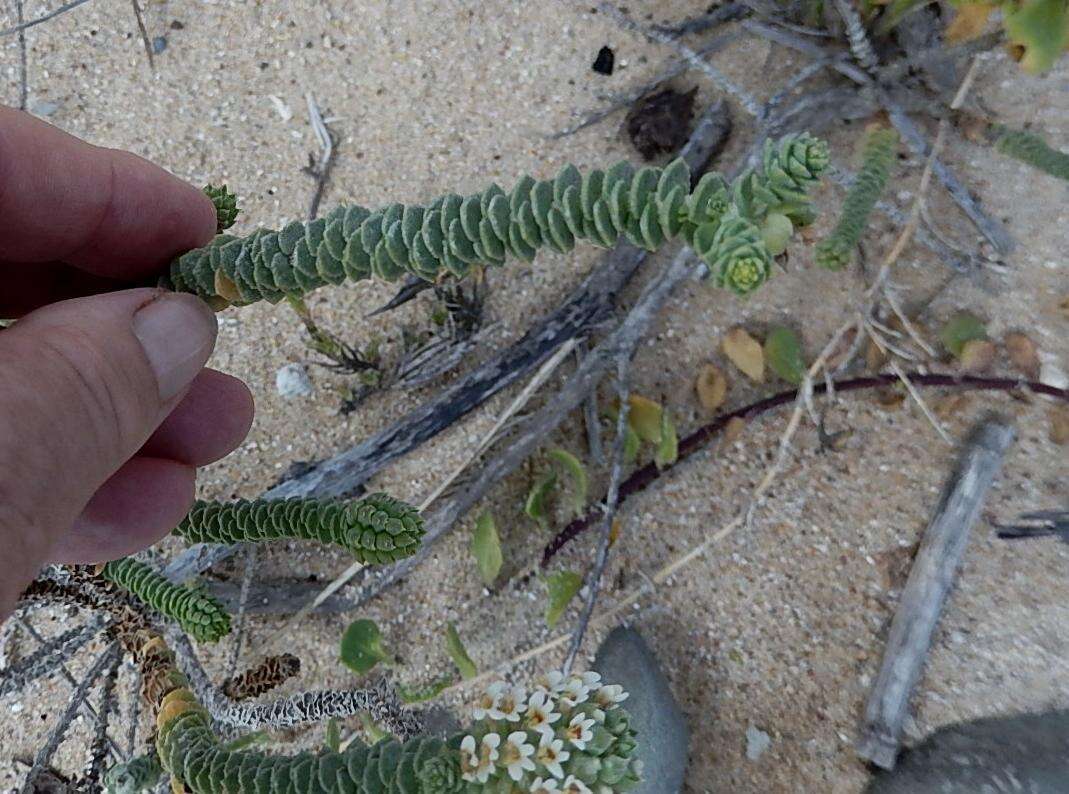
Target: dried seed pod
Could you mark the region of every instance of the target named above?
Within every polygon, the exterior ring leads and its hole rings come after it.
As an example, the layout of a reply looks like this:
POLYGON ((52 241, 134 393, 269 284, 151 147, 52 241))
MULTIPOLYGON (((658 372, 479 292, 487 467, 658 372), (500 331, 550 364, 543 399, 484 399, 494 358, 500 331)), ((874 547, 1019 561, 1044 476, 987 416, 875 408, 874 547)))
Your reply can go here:
POLYGON ((224 693, 233 700, 242 700, 256 697, 278 687, 299 673, 301 667, 299 658, 289 653, 284 653, 279 655, 267 657, 257 665, 236 676, 225 681, 222 687, 224 693))

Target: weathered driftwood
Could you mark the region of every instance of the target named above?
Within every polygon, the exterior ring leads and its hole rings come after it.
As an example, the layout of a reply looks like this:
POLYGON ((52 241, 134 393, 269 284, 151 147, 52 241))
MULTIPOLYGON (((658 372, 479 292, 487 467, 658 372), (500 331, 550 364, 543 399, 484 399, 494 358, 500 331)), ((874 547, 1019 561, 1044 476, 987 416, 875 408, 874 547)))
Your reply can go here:
MULTIPOLYGON (((319 581, 269 580, 250 584, 245 610, 246 614, 265 615, 291 615, 311 601, 324 588, 324 583, 319 581)), ((219 600, 228 611, 234 612, 240 603, 241 585, 229 582, 214 582, 206 585, 206 591, 219 600)), ((335 594, 318 605, 314 612, 324 614, 344 612, 355 607, 352 602, 335 594)))
POLYGON ((970 529, 978 517, 986 495, 1001 467, 1004 455, 1014 437, 1013 428, 1002 419, 987 419, 978 426, 967 441, 957 468, 948 481, 924 535, 892 623, 880 670, 866 705, 857 751, 865 759, 885 769, 894 768, 899 747, 899 741, 911 694, 920 676, 935 628, 967 545, 970 529))
MULTIPOLYGON (((263 498, 284 498, 294 496, 341 496, 352 492, 389 462, 413 450, 504 389, 536 370, 563 342, 585 335, 608 317, 618 295, 648 256, 648 252, 622 242, 604 256, 600 264, 572 293, 561 306, 540 321, 518 341, 392 425, 350 449, 323 462, 302 475, 268 490, 263 498)), ((717 102, 704 113, 681 154, 695 171, 722 148, 732 128, 724 102, 717 102)), ((172 581, 180 581, 197 574, 232 555, 241 545, 195 545, 176 557, 164 571, 172 581)))

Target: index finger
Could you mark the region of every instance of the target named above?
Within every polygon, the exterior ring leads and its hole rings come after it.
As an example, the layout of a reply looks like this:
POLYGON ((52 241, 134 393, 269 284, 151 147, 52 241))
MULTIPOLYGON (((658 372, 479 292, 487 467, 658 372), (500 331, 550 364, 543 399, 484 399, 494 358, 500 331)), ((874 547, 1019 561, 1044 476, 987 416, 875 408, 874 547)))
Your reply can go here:
POLYGON ((91 145, 25 113, 0 106, 0 261, 32 263, 61 261, 98 276, 126 280, 138 280, 158 271, 177 254, 204 244, 214 236, 216 221, 213 204, 202 192, 159 167, 131 153, 91 145))

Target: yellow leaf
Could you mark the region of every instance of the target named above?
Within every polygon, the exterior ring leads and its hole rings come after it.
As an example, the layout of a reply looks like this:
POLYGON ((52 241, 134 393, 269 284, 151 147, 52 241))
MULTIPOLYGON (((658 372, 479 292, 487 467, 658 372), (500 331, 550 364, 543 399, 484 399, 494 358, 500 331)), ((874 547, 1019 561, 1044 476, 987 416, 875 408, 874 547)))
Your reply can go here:
POLYGON ((764 354, 761 344, 742 328, 733 328, 725 335, 722 343, 723 351, 733 364, 752 380, 756 382, 764 382, 764 354))
POLYGON ((726 447, 734 444, 741 436, 746 427, 746 423, 744 419, 736 416, 729 420, 724 430, 721 446, 726 447))
POLYGON ((652 444, 660 444, 662 436, 662 419, 663 409, 660 404, 640 395, 633 394, 628 397, 629 404, 628 423, 631 427, 642 440, 652 444))
POLYGON ((1004 345, 1011 362, 1016 369, 1027 377, 1034 379, 1038 377, 1040 369, 1040 362, 1035 342, 1027 335, 1021 332, 1009 332, 1004 338, 1004 345))
POLYGON ((720 407, 725 400, 728 386, 726 377, 716 365, 709 364, 702 368, 698 376, 695 386, 702 407, 709 411, 714 411, 720 407))
POLYGON ((997 352, 994 344, 987 340, 974 339, 968 341, 963 345, 960 360, 960 365, 964 371, 977 374, 987 371, 994 362, 997 352))
POLYGON ((609 540, 609 547, 613 546, 619 538, 621 530, 620 520, 617 517, 613 522, 611 526, 609 540))
POLYGON ((956 14, 947 27, 945 34, 946 41, 951 44, 955 44, 976 38, 982 34, 990 16, 994 10, 993 6, 980 3, 969 3, 959 7, 956 14))
POLYGON ((1069 407, 1063 406, 1052 406, 1049 413, 1050 425, 1049 435, 1050 440, 1059 445, 1069 445, 1069 407))

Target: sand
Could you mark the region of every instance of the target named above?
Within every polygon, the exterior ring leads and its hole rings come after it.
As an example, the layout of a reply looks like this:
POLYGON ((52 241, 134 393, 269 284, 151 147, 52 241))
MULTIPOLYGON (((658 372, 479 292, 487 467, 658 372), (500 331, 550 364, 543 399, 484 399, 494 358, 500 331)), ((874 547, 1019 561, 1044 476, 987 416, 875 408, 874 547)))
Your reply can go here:
MULTIPOLYGON (((151 73, 128 5, 92 2, 29 33, 30 106, 73 135, 142 154, 195 183, 226 182, 242 197, 241 230, 304 216, 313 184, 300 170, 317 147, 304 108, 311 91, 341 139, 325 207, 350 199, 373 205, 473 190, 494 180, 507 187, 522 172, 547 177, 569 160, 582 168, 636 156, 620 133, 621 113, 566 139, 546 137, 665 69, 672 55, 579 3, 368 2, 147 3, 144 14, 150 35, 167 37, 151 73), (616 72, 607 78, 589 68, 600 46, 616 50, 616 72)), ((875 675, 910 547, 922 531, 954 456, 914 405, 880 406, 870 394, 843 399, 827 414, 831 428, 853 430, 840 451, 821 454, 812 428, 801 431, 782 476, 748 530, 728 537, 627 615, 658 652, 692 729, 688 791, 859 792, 868 776, 852 749, 863 700, 875 675), (750 725, 769 733, 771 746, 758 760, 747 760, 744 735, 750 725)), ((994 539, 989 520, 1066 503, 1067 453, 1048 439, 1048 402, 974 393, 954 403, 937 391, 927 395, 956 439, 990 409, 1014 416, 1020 434, 978 525, 916 696, 910 739, 958 719, 1069 704, 1068 548, 1062 544, 1007 545, 994 539)), ((377 619, 407 683, 425 683, 452 669, 442 643, 445 624, 454 621, 478 667, 488 669, 555 635, 543 624, 544 584, 512 582, 537 556, 550 534, 521 513, 524 494, 547 463, 538 455, 479 507, 494 513, 504 544, 503 584, 485 590, 467 547, 473 514, 416 574, 356 615, 310 618, 289 641, 305 668, 282 692, 357 683, 336 657, 339 635, 354 616, 377 619)), ((287 307, 264 305, 223 312, 214 366, 245 379, 257 397, 257 421, 244 445, 200 476, 200 493, 211 498, 255 497, 295 461, 321 459, 356 443, 429 397, 435 387, 376 394, 349 416, 339 416, 339 401, 354 381, 309 363, 314 395, 285 401, 275 391, 275 371, 287 363, 312 361, 301 324, 287 307)), ((751 384, 717 351, 724 331, 740 323, 755 331, 785 320, 801 330, 809 356, 817 352, 863 289, 858 274, 815 271, 808 246, 794 242, 787 271, 746 303, 697 283, 681 288, 636 358, 632 389, 669 406, 683 433, 710 419, 691 387, 701 365, 713 361, 731 374, 728 405, 740 405, 785 387, 782 383, 751 384)), ((956 278, 921 317, 931 330, 962 307, 985 317, 992 339, 1019 328, 1034 338, 1048 364, 1069 372, 1069 320, 1056 306, 1068 291, 1063 256, 1066 188, 953 134, 945 156, 1021 243, 1003 269, 991 269, 983 279, 956 278)), ((771 461, 789 413, 781 410, 754 423, 729 447, 714 445, 625 504, 602 599, 607 605, 731 518, 771 461)), ((593 267, 599 252, 582 246, 569 256, 543 254, 534 265, 513 264, 493 274, 487 317, 496 324, 460 371, 521 335, 532 319, 551 309, 593 267)), ((1025 77, 1005 56, 985 57, 973 93, 1001 118, 1037 125, 1056 146, 1069 147, 1069 62, 1040 78, 1025 77)), ((418 502, 472 450, 519 388, 513 388, 374 478, 370 486, 418 502)), ((402 324, 425 325, 429 302, 422 300, 384 317, 364 317, 393 293, 390 285, 366 283, 316 293, 307 301, 319 323, 350 341, 395 340, 402 324)), ((58 677, 1 700, 0 787, 13 788, 26 768, 13 760, 32 756, 70 692, 58 677)), ((711 61, 757 97, 765 97, 804 61, 743 37, 711 61)), ((260 577, 331 577, 348 565, 341 554, 285 543, 261 556, 260 577)), ((895 275, 907 303, 931 293, 948 275, 946 266, 914 246, 895 275)), ((936 186, 931 214, 950 238, 972 248, 977 236, 936 186)), ((66 773, 81 769, 88 731, 80 719, 55 760, 66 773)), ((907 159, 899 170, 890 200, 907 210, 919 178, 920 162, 907 159)), ((678 21, 698 4, 631 2, 632 16, 678 21)), ((583 571, 594 549, 588 536, 561 555, 552 568, 583 571)), ((3 40, 4 100, 17 101, 17 48, 3 40)), ((585 457, 582 424, 576 415, 550 441, 585 457)), ((868 237, 869 267, 888 248, 897 230, 882 220, 868 237)), ((278 747, 318 745, 322 726, 277 733, 278 747)), ((842 190, 827 185, 816 200, 828 210, 815 230, 829 229, 842 190)), ((753 128, 737 107, 738 133, 722 162, 735 162, 753 128)), ((722 95, 707 79, 692 72, 679 85, 698 85, 701 108, 722 95)), ((260 617, 249 625, 253 650, 282 625, 260 617)), ((223 675, 229 644, 202 649, 212 674, 223 675)), ((67 624, 64 615, 40 612, 35 625, 49 635, 67 624)), ((857 127, 829 135, 838 152, 849 152, 857 127)), ((561 662, 550 654, 517 670, 518 677, 561 662)), ((13 656, 30 651, 33 642, 19 632, 8 646, 13 656)), ((94 658, 84 651, 69 666, 76 677, 94 658)), ((605 630, 598 627, 584 643, 583 664, 605 630)), ((578 614, 573 605, 557 629, 569 630, 578 614)), ((664 266, 664 255, 650 258, 646 274, 664 266)), ((222 566, 217 576, 239 577, 240 567, 222 566)))

